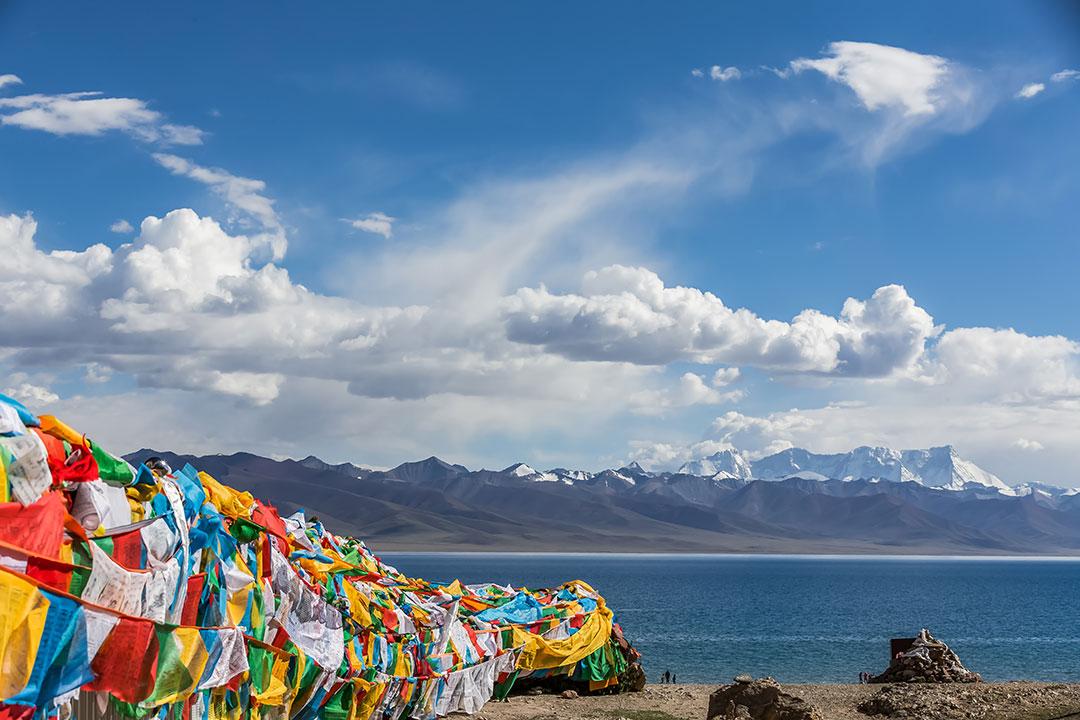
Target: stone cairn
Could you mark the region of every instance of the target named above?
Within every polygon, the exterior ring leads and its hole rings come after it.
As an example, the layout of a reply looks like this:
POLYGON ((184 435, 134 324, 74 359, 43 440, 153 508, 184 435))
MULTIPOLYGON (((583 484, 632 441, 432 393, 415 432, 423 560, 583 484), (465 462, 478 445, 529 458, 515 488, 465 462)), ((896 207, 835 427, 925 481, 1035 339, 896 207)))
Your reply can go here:
POLYGON ((823 720, 820 712, 806 701, 783 690, 777 681, 770 677, 754 680, 750 675, 740 675, 735 677, 733 684, 720 687, 710 695, 707 720, 823 720))
POLYGON ((936 683, 966 683, 981 682, 980 675, 965 668, 956 654, 944 643, 934 638, 926 629, 922 629, 909 650, 901 653, 891 661, 889 668, 882 673, 869 679, 870 683, 917 682, 936 683))

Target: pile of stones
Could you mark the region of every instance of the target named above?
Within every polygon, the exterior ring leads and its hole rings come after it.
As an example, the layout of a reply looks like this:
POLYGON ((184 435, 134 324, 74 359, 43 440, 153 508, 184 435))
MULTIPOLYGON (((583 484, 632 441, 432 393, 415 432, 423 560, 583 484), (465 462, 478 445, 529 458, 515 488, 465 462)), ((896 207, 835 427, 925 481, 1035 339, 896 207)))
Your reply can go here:
POLYGON ((748 675, 738 675, 732 685, 722 686, 710 695, 708 711, 707 716, 708 720, 823 720, 820 712, 813 706, 804 700, 782 690, 781 686, 771 676, 755 680, 748 675))
POLYGON ((926 629, 922 629, 909 649, 893 658, 889 668, 882 673, 869 679, 871 683, 917 682, 936 683, 965 683, 982 682, 979 674, 968 670, 961 662, 958 656, 944 643, 934 638, 926 629))

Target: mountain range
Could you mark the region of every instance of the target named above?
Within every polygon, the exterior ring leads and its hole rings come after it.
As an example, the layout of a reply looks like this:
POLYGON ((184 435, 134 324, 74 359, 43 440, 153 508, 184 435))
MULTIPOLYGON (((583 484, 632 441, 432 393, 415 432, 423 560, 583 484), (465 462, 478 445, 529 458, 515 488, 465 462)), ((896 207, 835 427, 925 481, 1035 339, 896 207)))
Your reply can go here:
POLYGON ((751 462, 736 450, 723 450, 705 459, 693 461, 682 466, 678 472, 701 475, 721 475, 725 477, 772 480, 794 477, 849 480, 874 479, 895 482, 916 482, 924 486, 955 490, 971 487, 988 487, 1012 496, 1015 492, 999 478, 960 456, 952 446, 944 446, 921 450, 896 451, 890 448, 862 446, 846 453, 830 454, 817 454, 798 448, 791 448, 751 462))
POLYGON ((126 457, 136 463, 156 454, 177 468, 188 462, 229 484, 250 491, 288 513, 302 507, 337 532, 360 536, 380 550, 441 550, 969 554, 1080 554, 1080 493, 1037 483, 1013 487, 946 447, 904 451, 863 447, 843 454, 824 455, 793 448, 754 461, 731 449, 685 465, 676 472, 648 472, 636 464, 595 472, 558 468, 540 471, 520 462, 501 470, 474 470, 433 457, 380 471, 351 464, 329 464, 313 456, 298 460, 276 460, 251 454, 192 456, 143 449, 126 457))

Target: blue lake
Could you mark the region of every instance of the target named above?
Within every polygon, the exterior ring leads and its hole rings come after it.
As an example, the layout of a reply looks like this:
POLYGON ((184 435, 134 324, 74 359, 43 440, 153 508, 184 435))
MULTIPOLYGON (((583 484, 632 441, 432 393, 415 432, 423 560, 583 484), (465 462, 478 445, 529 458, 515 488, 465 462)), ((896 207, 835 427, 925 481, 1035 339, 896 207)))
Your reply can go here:
POLYGON ((490 581, 547 588, 575 578, 586 580, 604 595, 630 639, 641 652, 651 682, 665 669, 676 673, 680 682, 718 682, 741 672, 773 676, 783 682, 856 682, 860 671, 881 672, 888 664, 888 639, 912 636, 923 626, 950 645, 967 665, 988 680, 1024 679, 1080 682, 1080 560, 775 556, 428 553, 387 553, 380 556, 410 576, 473 583, 490 581))

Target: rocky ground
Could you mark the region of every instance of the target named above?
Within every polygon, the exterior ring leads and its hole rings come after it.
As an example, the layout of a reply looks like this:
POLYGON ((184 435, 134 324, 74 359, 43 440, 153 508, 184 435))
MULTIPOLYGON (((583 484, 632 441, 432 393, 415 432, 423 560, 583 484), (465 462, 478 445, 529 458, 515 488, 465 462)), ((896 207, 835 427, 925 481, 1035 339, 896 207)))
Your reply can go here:
MULTIPOLYGON (((1062 684, 1015 682, 941 685, 917 684, 889 685, 842 685, 838 684, 784 685, 784 690, 805 700, 817 708, 825 720, 869 720, 873 718, 903 718, 917 720, 1080 720, 1080 684, 1062 684), (873 704, 863 706, 869 714, 858 709, 870 699, 873 704)), ((485 720, 706 720, 710 695, 718 685, 650 685, 641 693, 563 699, 556 695, 514 696, 506 703, 489 703, 480 715, 485 720)))

